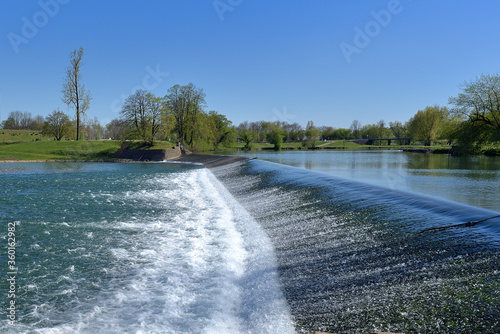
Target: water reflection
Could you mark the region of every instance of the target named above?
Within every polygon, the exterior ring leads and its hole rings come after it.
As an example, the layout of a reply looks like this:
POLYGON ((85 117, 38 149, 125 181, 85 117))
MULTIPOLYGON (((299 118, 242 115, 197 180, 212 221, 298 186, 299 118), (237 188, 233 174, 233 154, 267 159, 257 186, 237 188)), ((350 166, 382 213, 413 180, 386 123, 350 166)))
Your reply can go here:
POLYGON ((421 193, 500 212, 500 157, 477 156, 469 157, 455 157, 446 155, 413 153, 398 151, 294 151, 272 152, 264 151, 241 154, 279 163, 326 173, 339 177, 368 183, 399 190, 421 193))

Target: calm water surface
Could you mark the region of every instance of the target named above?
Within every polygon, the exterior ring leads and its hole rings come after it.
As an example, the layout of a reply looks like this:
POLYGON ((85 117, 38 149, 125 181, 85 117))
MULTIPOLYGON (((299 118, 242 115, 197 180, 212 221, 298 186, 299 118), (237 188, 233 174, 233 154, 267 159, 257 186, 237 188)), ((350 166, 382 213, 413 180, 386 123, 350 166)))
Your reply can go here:
POLYGON ((399 190, 419 193, 500 212, 500 158, 496 157, 477 156, 469 157, 453 157, 449 155, 412 153, 397 151, 286 151, 278 152, 260 151, 240 154, 292 166, 321 172, 347 179, 368 183, 399 190))

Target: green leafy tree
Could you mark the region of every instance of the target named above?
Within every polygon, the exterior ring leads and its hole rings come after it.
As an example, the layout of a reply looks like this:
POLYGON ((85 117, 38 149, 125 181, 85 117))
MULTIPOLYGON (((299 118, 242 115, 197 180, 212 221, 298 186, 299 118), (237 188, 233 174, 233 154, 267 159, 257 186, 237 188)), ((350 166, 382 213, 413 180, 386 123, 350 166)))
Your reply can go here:
POLYGON ((454 136, 458 141, 461 148, 465 151, 473 151, 478 149, 482 144, 500 141, 500 75, 481 75, 471 82, 466 82, 461 85, 462 91, 458 96, 449 98, 449 103, 453 106, 451 110, 452 116, 457 117, 463 121, 460 126, 454 134, 454 136))
POLYGON ((316 148, 316 146, 321 136, 321 130, 317 128, 314 125, 314 123, 311 119, 307 124, 306 128, 305 135, 307 139, 305 143, 306 146, 312 148, 316 148))
POLYGON ((70 133, 72 128, 72 123, 68 116, 62 112, 58 110, 54 110, 52 114, 48 115, 44 123, 42 132, 46 135, 53 136, 58 141, 59 141, 70 133))
POLYGON ((379 128, 377 124, 368 124, 363 126, 362 126, 360 130, 359 130, 361 138, 378 138, 379 136, 379 128))
POLYGON ((204 117, 197 117, 204 112, 203 111, 206 104, 205 99, 205 94, 201 88, 197 88, 194 84, 190 83, 184 86, 176 85, 172 86, 168 91, 168 94, 165 96, 166 104, 169 115, 173 116, 174 122, 174 126, 173 130, 181 141, 186 143, 191 146, 192 146, 196 137, 200 135, 198 132, 200 128, 199 125, 199 121, 204 117))
POLYGON ((426 146, 429 146, 437 139, 444 121, 448 115, 448 111, 446 107, 440 107, 436 105, 432 107, 428 106, 424 110, 420 110, 409 120, 408 125, 409 134, 412 139, 424 141, 426 146))
POLYGON ((283 142, 283 130, 277 125, 273 124, 272 129, 266 134, 266 138, 269 143, 274 145, 274 149, 276 150, 280 150, 282 146, 283 142))
POLYGON ((76 140, 79 140, 80 134, 81 119, 85 112, 89 108, 91 97, 90 93, 86 90, 81 78, 81 67, 83 63, 83 49, 81 46, 79 49, 71 52, 70 57, 70 64, 66 70, 66 78, 63 84, 62 94, 63 93, 62 101, 70 107, 75 108, 76 124, 76 140))
POLYGON ((214 124, 214 130, 213 145, 216 150, 220 145, 226 147, 230 147, 234 145, 236 141, 236 129, 232 126, 232 122, 228 120, 226 116, 218 113, 215 111, 210 111, 208 116, 214 124))
POLYGON ((248 129, 244 129, 239 132, 239 137, 245 144, 244 149, 248 149, 248 150, 252 149, 252 145, 258 137, 258 135, 254 132, 248 129))
POLYGON ((342 128, 337 128, 339 129, 334 129, 332 133, 329 138, 329 139, 333 140, 337 140, 350 139, 351 137, 351 131, 350 129, 342 128))

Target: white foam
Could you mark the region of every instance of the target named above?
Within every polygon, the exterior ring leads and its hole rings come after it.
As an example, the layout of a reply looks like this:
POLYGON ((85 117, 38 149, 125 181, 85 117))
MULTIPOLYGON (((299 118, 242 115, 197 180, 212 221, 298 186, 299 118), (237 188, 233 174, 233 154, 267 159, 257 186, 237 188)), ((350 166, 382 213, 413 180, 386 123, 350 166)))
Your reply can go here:
MULTIPOLYGON (((37 333, 274 333, 294 333, 294 328, 288 308, 279 286, 273 249, 269 240, 259 226, 250 216, 228 193, 208 169, 195 169, 178 173, 160 174, 144 188, 119 194, 97 194, 95 200, 104 195, 103 201, 125 202, 150 208, 142 215, 136 214, 130 218, 97 222, 89 225, 109 230, 107 238, 112 238, 115 243, 107 251, 110 265, 99 270, 106 279, 101 281, 106 283, 96 288, 97 281, 88 292, 93 298, 79 301, 76 307, 58 315, 61 324, 46 328, 36 328, 37 333)), ((71 301, 75 294, 82 292, 75 285, 53 292, 60 296, 67 296, 71 301)), ((71 283, 79 281, 76 266, 69 265, 71 277, 62 275, 58 277, 58 281, 71 283)), ((87 225, 85 234, 90 242, 98 242, 102 230, 90 232, 87 225)), ((51 315, 50 305, 42 313, 35 306, 33 316, 40 319, 51 315)), ((81 249, 70 249, 68 257, 80 253, 81 249)))

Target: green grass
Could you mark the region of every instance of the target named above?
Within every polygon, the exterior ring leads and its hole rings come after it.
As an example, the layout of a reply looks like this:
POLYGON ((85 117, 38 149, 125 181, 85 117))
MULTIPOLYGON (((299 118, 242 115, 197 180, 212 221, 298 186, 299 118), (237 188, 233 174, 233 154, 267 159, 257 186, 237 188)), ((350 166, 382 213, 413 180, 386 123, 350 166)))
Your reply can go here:
POLYGON ((83 160, 103 159, 110 158, 121 146, 121 141, 54 141, 42 140, 33 142, 0 142, 0 159, 3 160, 64 160, 68 159, 83 160))
POLYGON ((0 143, 28 142, 36 141, 37 137, 43 141, 48 140, 52 140, 52 138, 41 134, 41 131, 35 130, 4 130, 0 129, 0 143))
MULTIPOLYGON (((99 141, 66 141, 68 140, 55 141, 53 137, 42 135, 41 131, 29 130, 0 130, 0 160, 90 160, 109 159, 121 146, 122 142, 105 140, 99 141)), ((160 141, 156 142, 151 146, 146 146, 143 142, 135 141, 128 147, 131 149, 163 149, 170 148, 176 144, 166 141, 160 141)))

